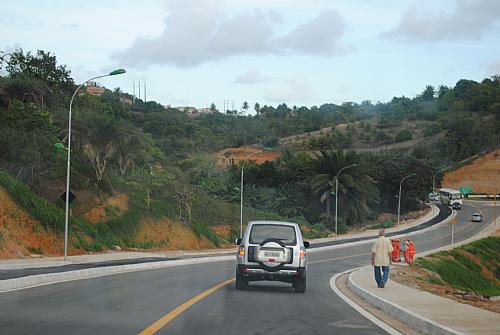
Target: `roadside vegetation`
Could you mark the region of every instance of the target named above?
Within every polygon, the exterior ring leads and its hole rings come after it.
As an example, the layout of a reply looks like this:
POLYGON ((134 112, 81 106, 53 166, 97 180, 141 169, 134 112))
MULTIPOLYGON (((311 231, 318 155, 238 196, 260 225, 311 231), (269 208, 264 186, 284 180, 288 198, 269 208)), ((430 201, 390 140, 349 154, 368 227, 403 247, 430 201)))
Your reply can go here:
POLYGON ((500 296, 500 235, 498 231, 493 235, 447 251, 437 252, 425 257, 419 258, 410 267, 396 266, 391 277, 398 282, 410 286, 478 307, 500 313, 500 303, 491 297, 500 296))
MULTIPOLYGON (((98 251, 117 246, 132 248, 169 248, 173 243, 166 226, 180 224, 205 241, 203 247, 224 246, 239 235, 239 190, 240 162, 221 169, 215 163, 215 153, 223 149, 251 145, 261 148, 271 146, 281 153, 278 159, 260 164, 248 162, 245 168, 244 222, 253 219, 289 220, 300 223, 307 238, 327 236, 333 230, 335 177, 341 168, 356 163, 339 176, 339 231, 343 232, 371 221, 376 222, 383 213, 396 213, 396 196, 401 176, 416 172, 416 176, 406 181, 402 199, 402 213, 420 209, 432 184, 431 176, 441 167, 499 145, 500 115, 500 77, 480 81, 461 80, 453 87, 427 87, 416 98, 396 97, 386 103, 365 101, 360 104, 349 102, 339 105, 329 103, 311 107, 254 105, 255 114, 249 115, 250 104, 246 103, 242 112, 231 110, 195 117, 152 101, 144 102, 137 98, 133 105, 123 102, 133 97, 119 89, 107 90, 100 96, 85 94, 84 88, 73 104, 73 128, 71 188, 78 198, 72 203, 71 242, 74 249, 98 251), (117 208, 109 199, 125 194, 126 204, 117 208), (442 135, 440 142, 431 141, 424 145, 419 140, 442 135), (391 151, 369 150, 386 145, 395 145, 391 151), (166 235, 148 237, 146 231, 166 235), (301 138, 301 145, 295 145, 292 138, 301 138), (350 150, 368 147, 366 152, 350 150), (153 224, 167 225, 153 230, 153 224)), ((65 188, 68 104, 76 85, 68 68, 57 63, 55 55, 42 51, 34 53, 17 51, 4 60, 0 54, 0 67, 5 75, 0 77, 0 183, 18 204, 47 229, 60 236, 64 227, 64 204, 60 197, 65 188)))
POLYGON ((433 254, 428 257, 417 259, 416 264, 437 274, 441 280, 458 289, 475 292, 483 295, 492 296, 500 295, 500 237, 488 237, 454 249, 450 251, 444 251, 433 254))

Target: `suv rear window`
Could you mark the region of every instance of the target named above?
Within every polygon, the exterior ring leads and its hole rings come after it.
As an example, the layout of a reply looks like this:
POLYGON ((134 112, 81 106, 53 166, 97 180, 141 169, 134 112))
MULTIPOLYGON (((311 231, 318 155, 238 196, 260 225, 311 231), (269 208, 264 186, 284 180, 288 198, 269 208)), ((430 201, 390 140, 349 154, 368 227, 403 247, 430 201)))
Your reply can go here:
POLYGON ((294 245, 297 243, 296 239, 295 228, 292 226, 278 225, 274 225, 258 224, 253 226, 250 235, 249 239, 250 243, 259 244, 265 240, 271 238, 280 240, 286 245, 294 245))

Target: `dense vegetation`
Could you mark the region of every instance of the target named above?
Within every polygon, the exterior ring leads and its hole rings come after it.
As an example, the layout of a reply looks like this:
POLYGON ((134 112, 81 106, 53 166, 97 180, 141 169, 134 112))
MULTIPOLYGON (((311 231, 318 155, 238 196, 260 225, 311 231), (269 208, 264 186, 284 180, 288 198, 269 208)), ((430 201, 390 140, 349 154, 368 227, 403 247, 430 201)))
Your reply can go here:
MULTIPOLYGON (((332 225, 334 210, 331 199, 336 175, 341 168, 353 164, 357 166, 346 170, 339 176, 339 222, 341 230, 377 217, 379 213, 396 211, 396 195, 401 177, 416 172, 405 184, 402 200, 403 212, 417 208, 430 189, 432 175, 437 169, 498 145, 500 125, 500 77, 493 77, 480 83, 462 79, 453 87, 426 87, 422 94, 412 99, 404 97, 396 98, 387 103, 364 103, 324 104, 318 107, 290 107, 283 103, 277 107, 255 104, 255 114, 249 115, 232 110, 195 117, 152 101, 146 102, 137 99, 132 106, 119 100, 130 96, 118 88, 98 96, 83 94, 77 96, 73 105, 72 190, 88 190, 100 196, 121 192, 129 195, 129 210, 99 225, 89 226, 82 217, 75 218, 72 225, 88 237, 73 242, 87 249, 97 249, 117 244, 134 246, 133 237, 143 219, 168 217, 190 225, 198 234, 206 236, 217 245, 222 242, 208 226, 230 224, 236 237, 239 220, 239 165, 224 171, 216 169, 212 152, 225 148, 246 145, 277 146, 281 137, 316 131, 343 123, 351 123, 344 132, 336 130, 309 140, 307 149, 284 150, 279 160, 259 165, 248 163, 245 173, 245 219, 266 218, 293 220, 309 226, 306 230, 315 236, 325 234, 332 225), (348 150, 355 139, 372 146, 411 140, 417 130, 427 137, 443 134, 445 140, 426 146, 418 146, 409 151, 378 154, 359 154, 348 150), (424 122, 423 130, 408 125, 424 122)), ((38 207, 30 194, 27 199, 19 181, 26 183, 35 194, 49 200, 61 209, 63 204, 59 198, 64 186, 67 137, 68 105, 76 86, 67 67, 58 64, 54 54, 40 51, 34 54, 20 51, 3 58, 0 63, 4 76, 0 77, 0 169, 17 179, 16 184, 3 174, 1 179, 15 199, 56 232, 60 231, 61 213, 47 218, 34 212, 38 207)), ((245 112, 250 108, 247 102, 243 107, 245 112)))

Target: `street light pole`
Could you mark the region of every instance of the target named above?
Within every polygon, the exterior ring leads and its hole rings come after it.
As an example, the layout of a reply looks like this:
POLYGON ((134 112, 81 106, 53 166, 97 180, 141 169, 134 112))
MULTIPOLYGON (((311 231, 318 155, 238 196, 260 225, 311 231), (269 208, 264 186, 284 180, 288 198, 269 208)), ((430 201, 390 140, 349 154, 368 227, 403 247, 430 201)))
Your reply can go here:
POLYGON ((447 167, 443 168, 434 173, 432 179, 432 192, 435 193, 435 179, 438 174, 439 176, 439 174, 447 169, 447 167))
POLYGON ((84 85, 90 81, 100 78, 116 75, 122 74, 126 72, 124 69, 117 69, 107 74, 94 77, 87 80, 77 87, 72 96, 70 102, 69 109, 68 132, 67 157, 67 169, 66 188, 65 211, 65 222, 64 245, 64 260, 67 261, 68 251, 68 230, 69 214, 70 174, 71 143, 71 132, 72 110, 72 104, 75 97, 77 93, 84 85))
POLYGON ((351 165, 344 167, 338 171, 338 172, 335 178, 335 239, 337 238, 338 232, 338 222, 337 224, 338 217, 337 212, 338 214, 338 182, 339 176, 341 173, 343 171, 349 168, 355 167, 358 165, 356 164, 351 164, 351 165))
POLYGON ((411 177, 416 175, 416 173, 412 173, 414 174, 411 174, 402 178, 400 182, 399 188, 398 205, 397 225, 398 226, 399 226, 400 220, 400 211, 401 199, 402 185, 403 181, 411 177))

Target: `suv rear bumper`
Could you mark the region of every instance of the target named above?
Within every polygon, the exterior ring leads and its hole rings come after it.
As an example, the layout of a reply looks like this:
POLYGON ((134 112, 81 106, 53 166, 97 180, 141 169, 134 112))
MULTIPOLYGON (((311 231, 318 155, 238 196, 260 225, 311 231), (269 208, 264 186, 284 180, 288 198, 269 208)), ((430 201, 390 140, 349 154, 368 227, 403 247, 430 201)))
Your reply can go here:
POLYGON ((238 264, 237 273, 243 277, 251 281, 266 280, 275 280, 280 281, 291 282, 293 278, 301 277, 305 275, 305 268, 298 268, 294 269, 288 268, 284 268, 273 272, 267 271, 255 265, 249 266, 238 264))

